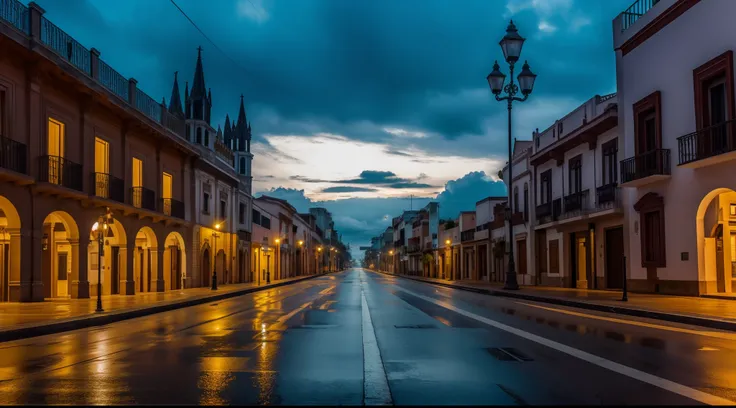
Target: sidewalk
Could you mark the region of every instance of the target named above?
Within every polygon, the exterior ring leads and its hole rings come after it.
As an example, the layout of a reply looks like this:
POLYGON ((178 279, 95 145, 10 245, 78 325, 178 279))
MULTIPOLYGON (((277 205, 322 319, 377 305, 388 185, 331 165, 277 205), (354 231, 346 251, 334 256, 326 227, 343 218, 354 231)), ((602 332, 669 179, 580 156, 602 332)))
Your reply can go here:
POLYGON ((195 288, 165 292, 143 293, 130 296, 121 295, 103 296, 102 301, 104 313, 96 314, 96 298, 88 299, 68 299, 50 300, 38 303, 0 303, 0 342, 56 333, 112 323, 114 322, 234 297, 249 293, 290 284, 324 275, 318 274, 284 279, 259 286, 255 283, 219 285, 217 292, 207 288, 195 288))
POLYGON ((388 275, 486 294, 593 310, 612 313, 663 320, 724 330, 736 331, 736 301, 728 299, 719 299, 699 297, 674 296, 651 294, 628 293, 628 302, 621 302, 622 293, 618 291, 572 289, 562 288, 523 286, 517 291, 503 290, 501 285, 480 281, 455 281, 390 274, 385 272, 380 272, 388 275))

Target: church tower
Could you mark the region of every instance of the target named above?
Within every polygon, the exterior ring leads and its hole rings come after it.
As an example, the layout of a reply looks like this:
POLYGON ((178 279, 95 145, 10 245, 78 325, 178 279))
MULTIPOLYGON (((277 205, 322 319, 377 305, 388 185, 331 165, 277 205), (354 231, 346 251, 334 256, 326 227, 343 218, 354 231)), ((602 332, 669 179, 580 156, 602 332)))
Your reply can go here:
MULTIPOLYGON (((253 156, 250 149, 252 132, 250 123, 247 120, 244 104, 244 98, 242 94, 241 97, 238 116, 231 126, 229 143, 235 155, 236 170, 239 176, 247 180, 247 192, 251 194, 252 178, 252 162, 253 156)), ((226 131, 228 123, 226 118, 226 131)), ((228 140, 228 136, 224 137, 228 140)))
MULTIPOLYGON (((191 90, 190 91, 187 83, 185 90, 185 116, 187 128, 187 139, 192 142, 206 147, 213 151, 215 141, 216 133, 215 129, 211 126, 211 116, 212 100, 211 89, 208 93, 206 89, 205 79, 202 61, 202 47, 198 47, 198 55, 196 63, 194 77, 191 90)), ((177 94, 178 96, 178 85, 175 84, 177 94)))

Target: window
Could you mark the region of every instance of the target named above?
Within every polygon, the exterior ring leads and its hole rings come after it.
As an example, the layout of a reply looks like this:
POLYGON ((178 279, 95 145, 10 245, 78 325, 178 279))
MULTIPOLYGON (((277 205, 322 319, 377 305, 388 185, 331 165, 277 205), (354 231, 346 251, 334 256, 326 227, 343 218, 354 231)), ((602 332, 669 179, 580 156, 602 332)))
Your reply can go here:
POLYGON ((55 163, 60 162, 59 158, 63 158, 65 154, 65 125, 61 122, 51 118, 48 118, 48 137, 47 154, 50 156, 56 157, 55 163))
POLYGON ((262 223, 261 224, 264 228, 269 229, 271 228, 271 221, 269 217, 265 216, 261 218, 262 223))
POLYGON ((730 204, 730 216, 732 217, 736 217, 736 204, 730 204))
POLYGON ((202 144, 202 129, 198 127, 196 130, 196 143, 198 144, 202 144))
POLYGON ((524 185, 523 198, 523 202, 524 220, 528 222, 529 216, 529 210, 528 206, 529 198, 529 194, 528 183, 525 183, 524 185))
POLYGON ((101 138, 95 137, 95 173, 109 174, 109 143, 101 138))
POLYGON ((187 141, 191 141, 191 127, 187 125, 186 128, 186 139, 187 141))
MULTIPOLYGON (((633 105, 634 113, 635 142, 636 156, 641 155, 661 148, 661 96, 658 90, 633 105)), ((646 157, 652 156, 651 160, 646 160, 647 163, 642 163, 642 166, 650 162, 656 163, 656 158, 653 154, 646 157)))
POLYGON ((557 133, 560 137, 562 135, 563 131, 563 122, 559 122, 557 126, 557 133))
POLYGON ((602 149, 602 179, 603 185, 611 185, 617 183, 617 138, 603 144, 602 149))
POLYGON ((541 174, 540 195, 540 204, 546 204, 551 202, 551 169, 546 171, 541 174))
POLYGON ((733 150, 734 146, 734 134, 723 124, 728 121, 734 119, 733 68, 733 51, 728 51, 706 63, 693 71, 694 77, 694 96, 695 102, 696 124, 698 130, 707 129, 699 135, 697 142, 698 153, 705 157, 733 150))
POLYGON ((173 177, 170 173, 163 172, 162 187, 162 198, 167 199, 173 198, 173 177))
POLYGON ((646 194, 634 205, 634 209, 640 214, 640 228, 642 259, 642 267, 650 268, 655 267, 666 267, 666 240, 665 231, 664 202, 662 197, 655 193, 650 192, 646 194))
POLYGON ((569 183, 568 185, 570 194, 580 193, 582 189, 582 174, 581 155, 572 158, 569 162, 569 170, 568 174, 569 178, 569 183))
POLYGON ((245 204, 241 203, 239 203, 239 223, 241 224, 245 224, 245 204))
POLYGON ((209 206, 210 194, 206 192, 204 192, 203 195, 203 203, 202 207, 203 209, 203 213, 208 214, 210 213, 209 206))
POLYGON ((142 189, 143 181, 143 162, 141 159, 133 157, 132 160, 132 179, 131 184, 133 188, 132 197, 133 205, 138 208, 142 207, 142 199, 143 193, 142 189))
POLYGON ((261 225, 261 216, 260 212, 254 209, 252 211, 252 221, 254 224, 261 225))
POLYGON ((226 201, 221 199, 220 202, 220 215, 222 218, 226 218, 227 206, 227 205, 226 201))
POLYGON ((209 147, 209 131, 207 130, 205 130, 204 135, 204 145, 208 147, 209 147))
POLYGON ((514 213, 518 213, 519 211, 519 194, 518 187, 514 187, 513 195, 514 205, 514 213))
POLYGON ((246 162, 245 157, 240 157, 239 162, 239 172, 241 175, 245 175, 246 173, 246 168, 245 170, 246 162))

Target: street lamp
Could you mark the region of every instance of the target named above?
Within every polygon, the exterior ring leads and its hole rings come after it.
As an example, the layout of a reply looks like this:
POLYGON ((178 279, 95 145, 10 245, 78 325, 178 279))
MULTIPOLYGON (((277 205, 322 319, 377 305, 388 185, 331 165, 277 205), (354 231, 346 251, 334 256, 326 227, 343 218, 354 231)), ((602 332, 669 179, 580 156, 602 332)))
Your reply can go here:
POLYGON ((214 226, 216 231, 212 233, 214 242, 214 256, 213 275, 211 287, 211 290, 217 290, 217 267, 216 269, 217 263, 217 240, 219 236, 217 232, 220 228, 222 223, 216 223, 214 226))
POLYGON ((101 262, 104 251, 104 238, 109 227, 113 222, 112 213, 108 206, 105 214, 98 217, 98 221, 93 224, 92 228, 92 232, 95 233, 98 244, 98 271, 97 294, 97 301, 96 312, 99 313, 105 312, 102 307, 101 294, 102 289, 101 284, 101 262))
POLYGON ((520 36, 512 20, 507 28, 506 34, 500 43, 505 59, 509 66, 510 75, 508 84, 504 85, 506 80, 506 75, 501 72, 498 62, 494 63, 493 70, 487 77, 487 81, 496 100, 507 102, 508 116, 508 197, 506 217, 509 225, 509 257, 506 283, 503 289, 512 290, 519 290, 516 274, 513 253, 513 226, 511 221, 512 197, 512 167, 513 163, 512 150, 512 105, 513 101, 522 102, 527 100, 533 89, 536 75, 531 72, 528 63, 524 64, 518 77, 519 87, 514 82, 513 76, 515 63, 519 60, 525 39, 520 36), (516 96, 520 91, 524 98, 516 96), (502 92, 507 96, 500 96, 502 92))

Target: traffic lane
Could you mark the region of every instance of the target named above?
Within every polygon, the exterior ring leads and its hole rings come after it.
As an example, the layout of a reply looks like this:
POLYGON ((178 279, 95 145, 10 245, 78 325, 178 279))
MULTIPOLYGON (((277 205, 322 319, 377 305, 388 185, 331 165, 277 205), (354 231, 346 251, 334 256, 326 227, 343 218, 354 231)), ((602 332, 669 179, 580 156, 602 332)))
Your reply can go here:
POLYGON ((615 373, 539 344, 494 328, 448 310, 427 310, 421 299, 399 292, 389 280, 371 274, 371 294, 369 302, 394 402, 399 405, 408 404, 531 404, 693 404, 693 401, 642 382, 615 373), (568 376, 560 373, 575 373, 568 376))
MULTIPOLYGON (((734 401, 736 397, 736 369, 731 362, 736 360, 736 337, 733 333, 674 324, 648 319, 628 317, 612 314, 579 310, 485 295, 380 275, 375 277, 434 299, 440 300, 494 320, 627 366, 711 394, 734 401)), ((437 306, 418 301, 419 306, 434 310, 437 306)))
POLYGON ((364 378, 363 357, 363 344, 361 326, 361 284, 358 271, 352 270, 340 275, 337 285, 301 312, 288 319, 279 345, 280 349, 274 360, 278 371, 277 390, 281 403, 285 405, 319 405, 323 406, 346 405, 361 405, 363 401, 363 382, 364 378))
POLYGON ((279 400, 274 391, 276 371, 273 367, 274 357, 278 352, 283 326, 279 319, 319 296, 319 292, 335 285, 336 277, 330 276, 267 291, 219 302, 149 316, 94 329, 87 329, 65 334, 63 339, 38 338, 6 344, 0 355, 16 364, 2 364, 2 372, 7 381, 0 382, 0 403, 11 404, 101 404, 150 403, 212 404, 229 402, 266 403, 279 400), (263 324, 269 327, 264 338, 263 324))

